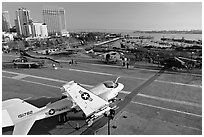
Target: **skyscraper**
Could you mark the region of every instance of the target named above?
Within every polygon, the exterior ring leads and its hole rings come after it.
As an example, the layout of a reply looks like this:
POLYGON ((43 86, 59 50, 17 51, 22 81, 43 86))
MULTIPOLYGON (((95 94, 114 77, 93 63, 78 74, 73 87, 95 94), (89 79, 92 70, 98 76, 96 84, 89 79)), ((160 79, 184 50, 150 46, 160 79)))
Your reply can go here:
POLYGON ((18 36, 19 35, 24 37, 28 37, 32 35, 32 31, 31 27, 32 21, 30 18, 30 11, 24 8, 19 8, 16 12, 16 16, 15 23, 18 36))
POLYGON ((66 28, 66 24, 65 11, 63 8, 50 6, 48 7, 44 7, 43 10, 43 21, 47 24, 48 32, 49 35, 55 35, 56 33, 59 34, 63 35, 63 34, 67 32, 66 28))
POLYGON ((3 11, 2 14, 2 31, 5 32, 9 32, 11 26, 10 23, 9 15, 8 11, 3 11))

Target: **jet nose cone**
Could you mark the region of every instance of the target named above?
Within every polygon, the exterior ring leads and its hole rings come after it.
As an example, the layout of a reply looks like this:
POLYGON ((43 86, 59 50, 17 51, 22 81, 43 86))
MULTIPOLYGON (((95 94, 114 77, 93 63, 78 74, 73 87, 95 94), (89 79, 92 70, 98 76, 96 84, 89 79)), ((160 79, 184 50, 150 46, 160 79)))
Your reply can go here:
POLYGON ((117 87, 120 92, 124 87, 124 85, 120 83, 118 83, 118 87, 117 87))

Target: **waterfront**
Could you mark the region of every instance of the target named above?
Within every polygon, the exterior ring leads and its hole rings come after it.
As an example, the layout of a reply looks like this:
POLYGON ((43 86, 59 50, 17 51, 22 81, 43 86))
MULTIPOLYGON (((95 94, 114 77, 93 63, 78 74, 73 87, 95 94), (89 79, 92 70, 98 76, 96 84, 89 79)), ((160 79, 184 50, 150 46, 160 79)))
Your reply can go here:
POLYGON ((129 30, 113 29, 81 29, 77 30, 68 30, 71 32, 98 32, 115 33, 121 33, 121 35, 125 35, 127 34, 131 36, 151 36, 153 37, 155 41, 157 41, 161 40, 162 37, 174 38, 181 39, 183 36, 185 39, 192 40, 202 40, 202 34, 183 34, 177 33, 173 34, 172 32, 172 34, 164 33, 146 33, 136 32, 133 30, 129 30))
POLYGON ((202 34, 169 34, 155 33, 131 33, 128 35, 135 36, 150 36, 154 37, 154 40, 161 40, 162 37, 175 38, 181 39, 183 36, 185 39, 194 40, 202 40, 202 34))

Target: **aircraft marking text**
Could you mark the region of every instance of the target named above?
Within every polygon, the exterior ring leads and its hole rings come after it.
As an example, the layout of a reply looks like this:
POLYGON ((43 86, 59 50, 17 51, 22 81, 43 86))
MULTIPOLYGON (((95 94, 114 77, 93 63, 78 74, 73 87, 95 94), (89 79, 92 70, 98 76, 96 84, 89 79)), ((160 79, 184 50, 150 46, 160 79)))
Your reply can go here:
POLYGON ((27 115, 31 115, 33 112, 34 111, 29 111, 18 115, 18 118, 21 118, 27 115))
POLYGON ((61 108, 51 109, 49 110, 47 114, 46 112, 46 115, 54 115, 56 111, 57 112, 58 110, 58 112, 69 109, 69 108, 70 107, 66 106, 61 108))

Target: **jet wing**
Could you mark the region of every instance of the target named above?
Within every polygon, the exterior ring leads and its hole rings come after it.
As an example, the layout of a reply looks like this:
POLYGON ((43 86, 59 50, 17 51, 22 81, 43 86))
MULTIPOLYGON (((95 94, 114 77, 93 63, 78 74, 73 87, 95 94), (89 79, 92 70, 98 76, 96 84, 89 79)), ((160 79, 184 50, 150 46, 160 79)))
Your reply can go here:
POLYGON ((21 104, 23 100, 16 98, 12 99, 10 99, 2 102, 2 109, 5 109, 10 106, 18 104, 21 104))
POLYGON ((75 82, 71 81, 63 86, 65 90, 72 98, 75 103, 80 107, 87 117, 89 116, 100 109, 101 108, 108 105, 109 103, 103 99, 94 94, 81 86, 75 82))
POLYGON ((2 112, 2 127, 4 127, 13 126, 14 124, 7 110, 5 109, 3 109, 2 112))
POLYGON ((30 130, 36 119, 36 117, 31 117, 31 118, 24 120, 15 124, 14 128, 13 135, 27 135, 30 130))

